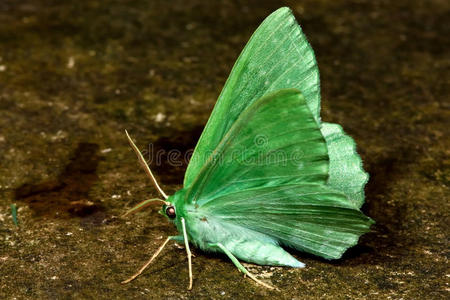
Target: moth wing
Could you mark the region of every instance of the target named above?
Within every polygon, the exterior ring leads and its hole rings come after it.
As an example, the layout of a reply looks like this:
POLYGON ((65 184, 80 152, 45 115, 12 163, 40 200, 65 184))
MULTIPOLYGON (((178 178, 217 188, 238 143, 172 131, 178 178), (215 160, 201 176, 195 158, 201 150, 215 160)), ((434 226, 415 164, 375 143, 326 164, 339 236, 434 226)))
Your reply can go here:
POLYGON ((328 150, 330 161, 328 185, 331 187, 344 193, 351 202, 357 207, 361 207, 364 202, 364 187, 368 180, 369 176, 362 168, 362 162, 360 157, 356 151, 356 145, 353 139, 349 136, 345 134, 341 126, 337 124, 326 123, 322 123, 321 127, 321 131, 327 143, 328 150))
POLYGON ((184 182, 185 187, 191 185, 200 172, 203 165, 239 116, 248 106, 263 96, 274 91, 286 88, 295 88, 301 91, 314 118, 318 123, 320 110, 320 93, 319 72, 313 51, 296 20, 289 8, 284 7, 277 10, 267 17, 254 33, 238 58, 224 87, 219 97, 212 113, 196 147, 186 172, 184 182))
POLYGON ((185 201, 189 203, 194 203, 200 206, 210 201, 215 201, 218 196, 237 191, 262 186, 277 186, 294 183, 302 183, 325 184, 328 178, 328 158, 326 142, 307 104, 305 99, 299 91, 294 89, 284 89, 267 95, 254 102, 243 111, 227 133, 222 139, 202 168, 195 180, 190 187, 186 188, 185 201))
POLYGON ((261 233, 275 239, 279 244, 287 246, 329 259, 336 259, 341 257, 345 250, 357 243, 360 236, 368 231, 373 221, 362 213, 349 201, 343 193, 336 191, 325 185, 317 184, 288 184, 290 185, 259 187, 227 194, 218 197, 202 206, 201 210, 213 215, 217 219, 261 233))

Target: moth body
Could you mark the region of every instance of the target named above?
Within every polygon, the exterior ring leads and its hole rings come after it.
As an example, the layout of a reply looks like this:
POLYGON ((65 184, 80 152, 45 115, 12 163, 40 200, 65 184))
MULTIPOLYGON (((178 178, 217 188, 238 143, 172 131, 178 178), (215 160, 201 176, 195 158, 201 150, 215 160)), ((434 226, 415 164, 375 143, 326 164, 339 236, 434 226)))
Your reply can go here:
MULTIPOLYGON (((238 260, 264 265, 299 267, 305 266, 281 247, 288 247, 329 259, 339 259, 347 249, 357 244, 359 237, 370 230, 373 221, 359 210, 364 202, 364 187, 368 180, 368 175, 364 170, 354 142, 339 125, 321 122, 320 113, 320 87, 318 66, 313 51, 289 8, 280 8, 272 14, 260 25, 239 57, 220 95, 190 160, 184 179, 183 188, 169 198, 160 188, 141 154, 130 139, 132 145, 146 171, 159 192, 165 199, 162 214, 175 224, 180 234, 174 237, 169 237, 148 263, 157 255, 169 240, 183 241, 185 245, 189 264, 190 289, 192 285, 192 273, 190 243, 203 251, 225 253, 239 270, 260 284, 272 288, 251 275, 238 260)), ((151 199, 138 205, 135 210, 144 206, 151 199)), ((133 280, 145 267, 127 281, 133 280)))
POLYGON ((208 252, 217 252, 225 254, 222 249, 216 246, 219 242, 235 256, 244 261, 261 265, 283 266, 296 267, 304 267, 304 264, 297 260, 280 246, 276 240, 265 234, 236 225, 227 221, 225 217, 216 216, 207 210, 193 204, 185 204, 183 198, 184 194, 182 189, 167 200, 175 205, 176 217, 172 220, 181 234, 182 230, 181 217, 185 218, 186 230, 189 240, 193 245, 202 250, 208 252))

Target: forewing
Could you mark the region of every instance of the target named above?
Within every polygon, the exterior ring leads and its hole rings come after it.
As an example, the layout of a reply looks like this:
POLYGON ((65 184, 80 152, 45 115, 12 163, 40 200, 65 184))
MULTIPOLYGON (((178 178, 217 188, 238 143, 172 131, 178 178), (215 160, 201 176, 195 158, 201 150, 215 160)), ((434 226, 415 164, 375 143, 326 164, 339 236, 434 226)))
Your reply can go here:
POLYGON ((252 36, 236 62, 215 106, 206 126, 200 138, 186 172, 183 186, 188 187, 196 178, 205 162, 243 111, 256 100, 269 93, 284 88, 295 88, 301 91, 315 120, 319 122, 320 100, 319 73, 313 50, 306 39, 289 8, 284 7, 279 9, 266 18, 252 36))
POLYGON ((289 185, 261 187, 236 192, 221 196, 202 206, 202 210, 207 211, 223 221, 265 234, 275 239, 281 244, 329 259, 336 259, 341 257, 345 250, 357 243, 360 235, 368 231, 373 221, 360 212, 358 208, 348 201, 345 195, 332 189, 325 185, 311 184, 293 184, 289 185))
POLYGON ((318 126, 304 98, 298 90, 286 89, 267 95, 256 101, 243 112, 217 146, 193 183, 187 190, 185 201, 191 203, 203 205, 221 195, 240 190, 263 186, 275 186, 292 183, 306 183, 325 184, 328 177, 328 163, 327 146, 318 126))

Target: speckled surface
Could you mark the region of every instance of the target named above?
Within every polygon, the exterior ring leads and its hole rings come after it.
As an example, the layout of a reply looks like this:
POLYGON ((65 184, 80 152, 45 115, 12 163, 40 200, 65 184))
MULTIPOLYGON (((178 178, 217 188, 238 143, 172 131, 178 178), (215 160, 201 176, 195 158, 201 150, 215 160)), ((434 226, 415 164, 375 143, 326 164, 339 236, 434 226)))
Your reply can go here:
MULTIPOLYGON (((448 253, 449 235, 449 88, 450 6, 447 1, 305 1, 99 1, 1 0, 0 5, 0 247, 0 299, 255 299, 441 299, 449 297, 448 253), (249 266, 252 271, 279 288, 281 292, 268 291, 243 278, 226 258, 194 251, 194 290, 187 291, 187 266, 184 251, 171 244, 142 276, 126 286, 119 282, 134 273, 167 236, 176 232, 157 211, 156 205, 125 220, 117 217, 134 204, 156 194, 146 179, 126 141, 123 129, 128 129, 142 149, 151 142, 156 150, 178 149, 183 152, 194 146, 236 57, 255 28, 271 12, 284 4, 293 8, 316 53, 322 80, 322 120, 339 123, 355 138, 371 179, 367 187, 367 203, 362 209, 378 223, 340 261, 329 262, 297 252, 292 253, 308 266, 304 269, 293 269, 249 266), (12 223, 10 203, 17 203, 19 228, 12 223)), ((169 166, 166 155, 162 155, 162 163, 154 169, 165 190, 170 194, 180 187, 185 166, 169 166)))

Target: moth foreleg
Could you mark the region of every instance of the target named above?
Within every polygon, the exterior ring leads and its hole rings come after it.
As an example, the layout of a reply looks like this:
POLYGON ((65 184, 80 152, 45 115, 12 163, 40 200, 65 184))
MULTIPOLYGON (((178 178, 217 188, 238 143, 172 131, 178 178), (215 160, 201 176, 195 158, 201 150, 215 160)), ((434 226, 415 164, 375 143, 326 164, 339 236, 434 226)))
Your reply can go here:
POLYGON ((150 259, 150 260, 146 263, 132 276, 126 280, 125 280, 120 283, 124 284, 128 283, 133 280, 141 274, 151 263, 159 254, 170 240, 178 238, 177 236, 169 236, 164 242, 158 249, 150 259))
POLYGON ((185 220, 182 216, 181 219, 184 240, 187 256, 188 260, 189 278, 189 283, 188 290, 191 290, 192 288, 193 283, 192 266, 192 254, 190 250, 189 243, 186 230, 185 220))

